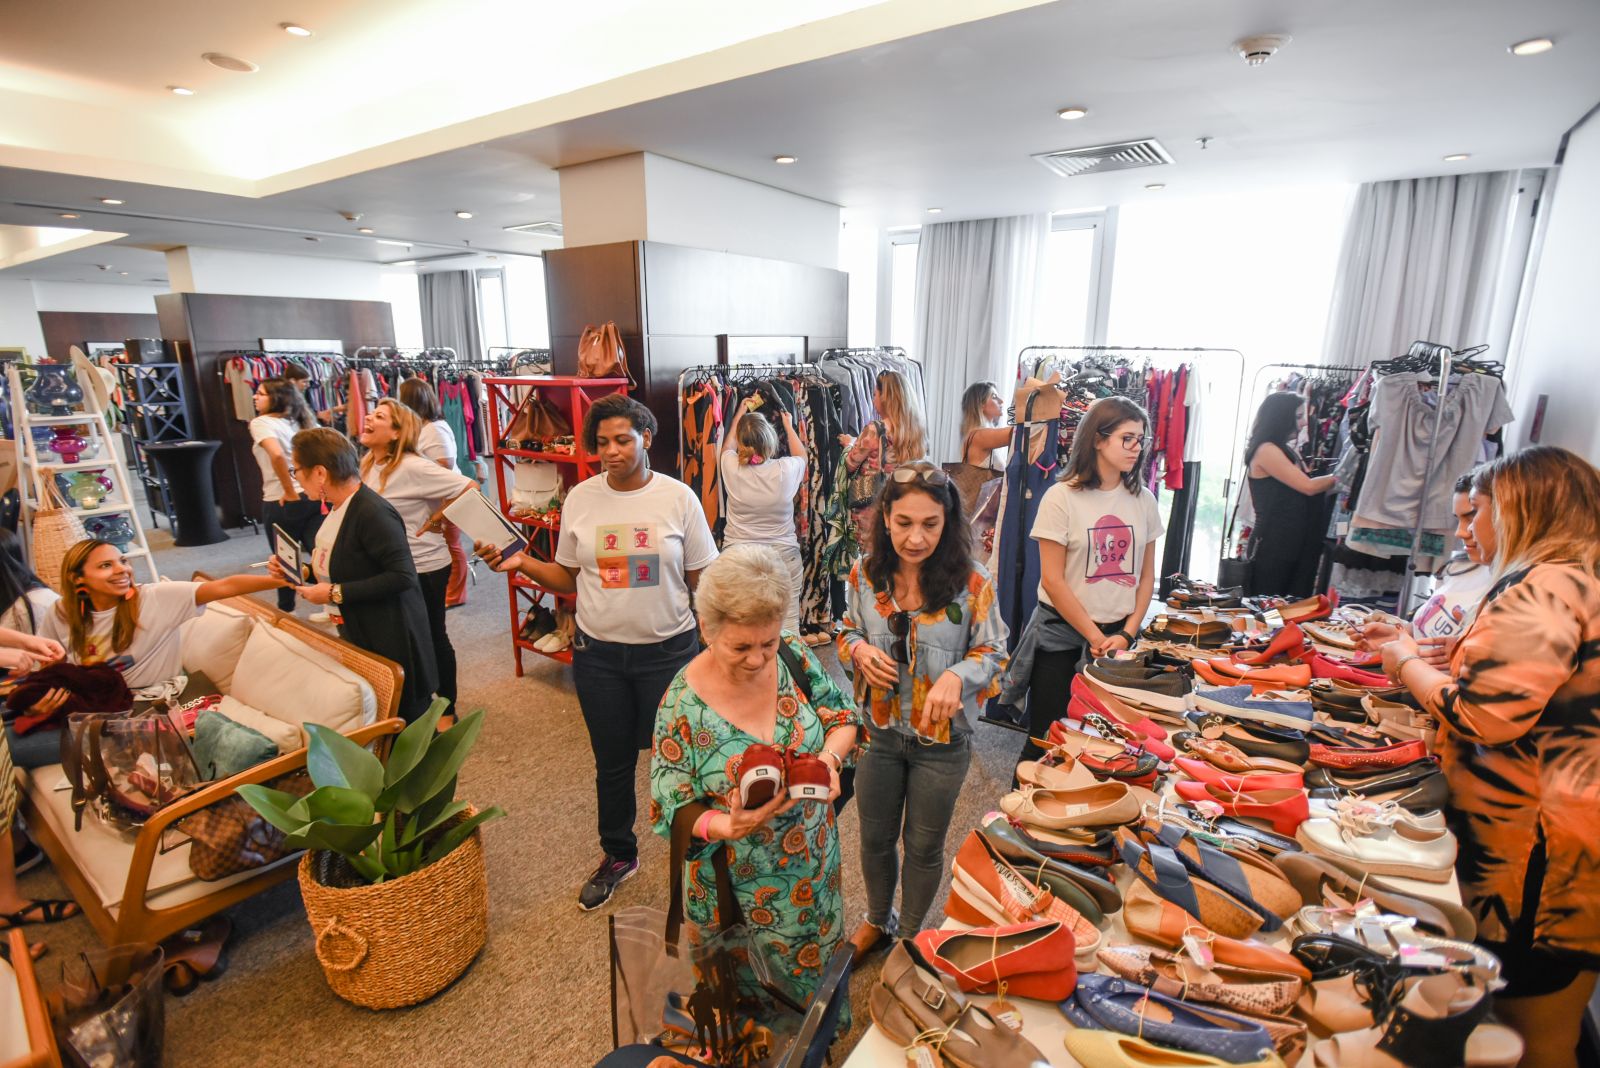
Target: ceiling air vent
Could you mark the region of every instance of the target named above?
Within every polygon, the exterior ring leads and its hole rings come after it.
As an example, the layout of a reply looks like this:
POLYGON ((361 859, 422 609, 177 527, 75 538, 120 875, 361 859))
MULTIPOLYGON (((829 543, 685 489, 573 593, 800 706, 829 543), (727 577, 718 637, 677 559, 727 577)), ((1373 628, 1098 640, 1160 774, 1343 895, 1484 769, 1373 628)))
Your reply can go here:
POLYGON ((547 237, 560 237, 563 233, 563 228, 561 222, 551 221, 542 221, 514 226, 506 227, 507 231, 547 237))
POLYGON ((1175 162, 1169 153, 1154 138, 1038 154, 1031 157, 1062 178, 1165 165, 1175 162))

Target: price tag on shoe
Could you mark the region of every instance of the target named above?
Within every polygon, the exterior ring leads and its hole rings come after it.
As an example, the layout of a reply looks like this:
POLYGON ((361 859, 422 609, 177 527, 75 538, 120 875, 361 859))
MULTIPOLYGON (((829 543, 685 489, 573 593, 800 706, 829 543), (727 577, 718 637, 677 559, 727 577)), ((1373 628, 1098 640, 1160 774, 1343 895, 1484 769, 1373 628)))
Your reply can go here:
POLYGON ((918 1042, 905 1050, 907 1068, 941 1068, 942 1062, 930 1044, 923 1042, 918 1042))
POLYGON ((1277 629, 1285 626, 1285 622, 1278 609, 1270 609, 1262 615, 1263 620, 1269 628, 1277 629))

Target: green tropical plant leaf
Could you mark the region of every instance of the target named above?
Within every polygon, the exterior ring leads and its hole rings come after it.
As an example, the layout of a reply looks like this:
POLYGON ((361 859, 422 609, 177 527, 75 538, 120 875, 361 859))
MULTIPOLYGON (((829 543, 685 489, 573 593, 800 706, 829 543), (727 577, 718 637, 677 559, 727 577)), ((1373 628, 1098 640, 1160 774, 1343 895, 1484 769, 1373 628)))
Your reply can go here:
POLYGON ((419 842, 425 839, 427 835, 444 825, 451 819, 463 812, 469 807, 469 803, 460 799, 450 802, 424 826, 420 818, 413 818, 413 826, 407 829, 407 840, 404 844, 408 847, 414 842, 419 842))
POLYGON ((392 804, 402 812, 410 814, 454 782, 461 765, 470 751, 484 722, 484 712, 480 710, 466 717, 444 733, 436 736, 426 753, 413 770, 395 784, 396 794, 392 804))
POLYGON ((425 855, 424 866, 435 862, 446 856, 466 839, 478 826, 506 815, 499 806, 493 806, 488 809, 477 813, 455 825, 435 842, 425 855))
POLYGON ((293 795, 256 784, 246 784, 237 788, 238 795, 269 823, 285 834, 295 832, 306 823, 306 819, 293 817, 288 810, 300 800, 293 795))
POLYGON ((355 865, 357 856, 376 840, 383 830, 382 824, 373 823, 365 827, 353 827, 321 822, 306 824, 299 832, 286 835, 286 842, 296 848, 307 848, 337 852, 355 865))
POLYGON ((322 786, 303 798, 312 821, 356 827, 364 827, 373 823, 375 812, 372 798, 361 791, 337 786, 322 786))
POLYGON ((406 727, 397 737, 392 747, 387 765, 384 770, 383 782, 385 787, 391 786, 412 771, 428 750, 430 742, 436 737, 438 721, 450 702, 444 698, 435 698, 423 716, 406 727))
POLYGON ((402 848, 410 845, 421 833, 420 829, 431 824, 444 809, 454 803, 457 779, 451 782, 411 813, 406 820, 400 842, 402 848))
POLYGON ((318 724, 306 723, 304 727, 309 737, 306 767, 312 781, 319 787, 343 787, 361 792, 371 800, 376 799, 383 789, 384 769, 381 761, 372 753, 338 732, 318 724))

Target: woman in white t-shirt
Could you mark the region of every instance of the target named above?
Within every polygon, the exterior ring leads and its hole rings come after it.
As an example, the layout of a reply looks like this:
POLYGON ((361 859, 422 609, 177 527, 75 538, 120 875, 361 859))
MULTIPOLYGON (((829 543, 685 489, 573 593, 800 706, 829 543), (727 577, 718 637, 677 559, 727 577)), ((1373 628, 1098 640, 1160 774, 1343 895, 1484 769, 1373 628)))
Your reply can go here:
POLYGON ((572 646, 573 679, 595 758, 602 862, 580 891, 579 906, 586 911, 601 906, 639 866, 634 826, 637 804, 634 790, 638 752, 650 748, 657 707, 674 676, 700 651, 689 594, 718 552, 697 495, 681 481, 649 469, 648 450, 658 425, 651 410, 621 393, 598 398, 587 411, 580 438, 585 451, 599 460, 603 471, 573 486, 565 498, 554 561, 535 561, 520 553, 501 558, 493 546, 480 542, 478 552, 498 571, 517 571, 555 594, 576 594, 577 629, 572 646))
MULTIPOLYGON (((296 431, 317 426, 317 422, 299 389, 286 378, 265 379, 257 388, 253 398, 257 416, 249 422, 253 456, 260 468, 263 499, 261 519, 273 553, 277 552, 276 526, 303 547, 308 548, 314 541, 323 517, 318 503, 305 498, 291 468, 291 442, 296 431)), ((296 603, 293 588, 281 588, 278 594, 278 608, 291 613, 296 603)))
POLYGON ((778 436, 769 419, 754 409, 761 401, 754 395, 743 402, 730 427, 719 460, 722 484, 726 497, 724 547, 740 544, 766 544, 777 550, 790 574, 791 599, 782 621, 782 629, 799 635, 799 595, 803 582, 803 565, 794 522, 794 501, 806 474, 805 449, 788 410, 779 409, 790 455, 777 458, 778 436))
POLYGON ((368 413, 359 441, 369 450, 361 462, 362 481, 392 505, 403 521, 426 608, 437 671, 437 695, 450 700, 453 709, 457 693, 456 657, 446 629, 446 591, 451 571, 450 555, 442 534, 433 531, 423 532, 436 512, 463 493, 477 487, 474 480, 427 460, 418 452, 419 421, 410 408, 392 398, 384 398, 368 413))
POLYGON ((1131 647, 1152 599, 1156 569, 1155 544, 1164 531, 1155 497, 1140 481, 1149 435, 1149 420, 1142 407, 1122 397, 1104 397, 1090 405, 1075 432, 1064 476, 1042 496, 1030 536, 1038 543, 1040 574, 1037 606, 1018 645, 1013 664, 1014 677, 1027 669, 1029 738, 1020 759, 1034 759, 1041 753, 1031 739, 1046 737, 1050 723, 1065 714, 1073 676, 1084 661, 1131 647), (1031 668, 1026 668, 1025 649, 1032 653, 1031 668))
MULTIPOLYGON (((419 419, 417 452, 425 458, 452 471, 457 470, 458 449, 453 429, 443 417, 440 403, 433 387, 420 377, 414 376, 403 381, 398 388, 398 397, 419 419)), ((455 525, 446 520, 442 528, 444 540, 449 553, 451 565, 445 600, 446 607, 458 607, 468 602, 469 557, 464 537, 455 525)))

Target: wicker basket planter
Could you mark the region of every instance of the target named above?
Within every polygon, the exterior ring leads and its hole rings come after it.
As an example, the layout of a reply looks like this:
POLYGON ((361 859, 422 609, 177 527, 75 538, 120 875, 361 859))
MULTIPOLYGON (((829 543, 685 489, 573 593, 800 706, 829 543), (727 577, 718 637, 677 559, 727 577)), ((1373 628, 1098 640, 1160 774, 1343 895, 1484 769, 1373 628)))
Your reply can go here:
POLYGON ((480 831, 474 831, 464 842, 440 860, 406 876, 378 884, 343 878, 345 866, 336 854, 308 851, 299 863, 298 878, 315 943, 315 952, 331 989, 344 1000, 372 1009, 394 1008, 421 1002, 442 990, 462 974, 484 946, 487 930, 488 892, 480 831))

